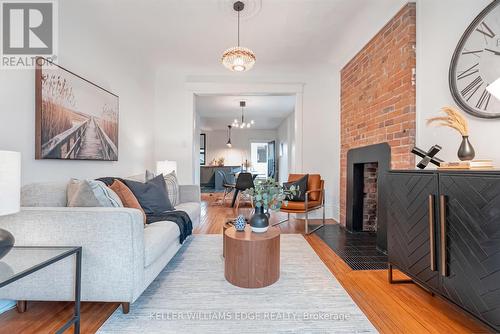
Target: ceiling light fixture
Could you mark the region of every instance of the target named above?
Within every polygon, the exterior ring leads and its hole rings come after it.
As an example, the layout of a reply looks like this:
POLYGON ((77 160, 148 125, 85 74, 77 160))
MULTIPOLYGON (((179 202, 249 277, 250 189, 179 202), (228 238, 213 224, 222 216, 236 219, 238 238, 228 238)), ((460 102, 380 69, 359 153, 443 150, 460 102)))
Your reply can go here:
POLYGON ((245 120, 244 113, 244 109, 246 106, 246 101, 240 101, 239 104, 241 108, 241 123, 239 123, 237 119, 234 120, 232 126, 232 127, 239 128, 249 128, 255 124, 254 120, 249 121, 251 122, 246 122, 245 120))
POLYGON ((223 53, 222 60, 222 64, 231 71, 242 72, 250 70, 254 66, 256 59, 255 54, 249 48, 240 47, 240 13, 244 8, 244 2, 238 1, 233 4, 233 9, 237 12, 238 18, 238 42, 237 47, 233 47, 228 49, 223 53))
POLYGON ((230 125, 228 125, 228 140, 226 144, 226 145, 228 148, 232 148, 231 137, 231 130, 232 126, 230 125))

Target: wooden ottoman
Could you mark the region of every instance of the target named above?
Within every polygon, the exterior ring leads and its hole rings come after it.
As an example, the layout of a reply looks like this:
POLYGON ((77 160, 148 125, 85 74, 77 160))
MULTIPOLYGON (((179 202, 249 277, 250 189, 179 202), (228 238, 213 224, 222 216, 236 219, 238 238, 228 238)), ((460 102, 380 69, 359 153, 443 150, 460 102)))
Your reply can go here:
POLYGON ((280 230, 275 227, 270 227, 266 233, 253 233, 250 226, 247 226, 244 232, 237 232, 234 227, 227 228, 224 235, 225 241, 225 277, 227 281, 236 286, 244 288, 260 288, 268 286, 274 283, 279 279, 280 273, 280 230))

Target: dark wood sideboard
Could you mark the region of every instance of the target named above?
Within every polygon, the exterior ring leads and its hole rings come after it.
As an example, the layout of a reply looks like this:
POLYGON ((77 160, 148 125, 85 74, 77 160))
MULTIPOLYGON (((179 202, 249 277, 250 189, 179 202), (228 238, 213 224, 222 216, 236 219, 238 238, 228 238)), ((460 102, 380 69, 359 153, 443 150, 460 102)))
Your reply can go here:
POLYGON ((417 283, 430 291, 446 298, 500 332, 500 171, 399 171, 395 170, 388 173, 386 183, 389 279, 392 283, 392 267, 399 269, 417 283))

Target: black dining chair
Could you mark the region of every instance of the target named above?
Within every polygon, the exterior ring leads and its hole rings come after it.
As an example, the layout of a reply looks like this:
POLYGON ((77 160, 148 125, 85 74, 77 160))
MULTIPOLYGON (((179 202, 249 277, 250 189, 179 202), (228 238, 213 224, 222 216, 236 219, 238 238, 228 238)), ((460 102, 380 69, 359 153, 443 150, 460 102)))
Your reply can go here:
POLYGON ((254 207, 253 203, 253 199, 245 194, 244 193, 245 190, 249 189, 254 188, 254 182, 253 175, 250 173, 245 172, 239 174, 237 179, 236 182, 235 188, 238 193, 237 198, 236 208, 238 209, 240 204, 240 202, 243 198, 244 201, 247 197, 248 198, 251 204, 252 208, 254 207))
POLYGON ((222 204, 225 205, 226 197, 229 194, 235 189, 236 185, 236 184, 231 182, 227 173, 222 170, 217 170, 217 172, 222 180, 222 184, 224 188, 224 193, 223 197, 222 204))

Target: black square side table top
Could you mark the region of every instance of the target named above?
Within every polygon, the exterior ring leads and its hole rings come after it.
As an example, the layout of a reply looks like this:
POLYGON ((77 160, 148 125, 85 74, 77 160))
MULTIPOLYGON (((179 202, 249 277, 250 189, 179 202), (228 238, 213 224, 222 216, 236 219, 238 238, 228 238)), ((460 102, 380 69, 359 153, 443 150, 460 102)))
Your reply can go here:
POLYGON ((75 256, 76 265, 75 270, 75 300, 74 313, 73 317, 60 328, 56 333, 62 333, 72 326, 74 326, 74 333, 78 334, 80 331, 80 311, 81 289, 81 269, 82 247, 65 247, 35 246, 14 246, 7 255, 0 260, 0 288, 4 287, 22 278, 27 276, 70 256, 75 256))

